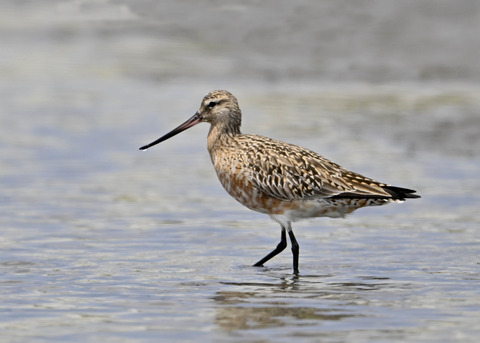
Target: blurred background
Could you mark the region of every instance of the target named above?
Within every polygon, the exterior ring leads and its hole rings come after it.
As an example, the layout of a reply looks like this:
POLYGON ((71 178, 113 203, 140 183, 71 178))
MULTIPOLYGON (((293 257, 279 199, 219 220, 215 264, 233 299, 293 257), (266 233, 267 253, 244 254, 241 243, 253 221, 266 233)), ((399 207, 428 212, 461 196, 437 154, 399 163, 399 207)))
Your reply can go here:
POLYGON ((407 0, 263 1, 43 0, 3 0, 0 5, 0 249, 1 287, 0 324, 5 342, 59 339, 74 341, 157 339, 158 335, 178 342, 197 338, 225 341, 292 340, 314 341, 319 333, 329 342, 356 337, 356 341, 475 340, 480 306, 478 265, 480 185, 478 174, 480 163, 480 2, 476 0, 407 0), (387 183, 415 189, 424 197, 404 204, 360 211, 346 220, 320 219, 294 225, 302 249, 300 266, 311 279, 291 280, 289 251, 274 259, 268 272, 247 267, 277 245, 279 226, 264 216, 244 209, 226 194, 216 178, 206 150, 207 124, 198 126, 144 153, 137 150, 193 115, 205 94, 215 89, 227 89, 237 96, 243 115, 243 131, 268 136, 307 147, 352 170, 387 183), (373 283, 382 295, 356 292, 373 283), (334 294, 351 294, 351 298, 335 298, 335 305, 323 302, 334 294), (358 280, 359 288, 351 288, 350 280, 358 280), (297 325, 306 326, 300 335, 297 325))

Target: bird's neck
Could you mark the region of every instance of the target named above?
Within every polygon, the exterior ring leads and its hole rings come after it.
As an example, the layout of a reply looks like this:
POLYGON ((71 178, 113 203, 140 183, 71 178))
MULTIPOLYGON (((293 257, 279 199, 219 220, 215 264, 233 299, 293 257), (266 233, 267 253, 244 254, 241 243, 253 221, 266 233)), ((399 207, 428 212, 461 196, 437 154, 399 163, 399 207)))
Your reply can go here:
POLYGON ((226 145, 231 139, 237 135, 241 134, 239 128, 233 129, 229 128, 225 126, 217 125, 211 125, 207 140, 207 144, 208 150, 210 154, 223 145, 226 145))

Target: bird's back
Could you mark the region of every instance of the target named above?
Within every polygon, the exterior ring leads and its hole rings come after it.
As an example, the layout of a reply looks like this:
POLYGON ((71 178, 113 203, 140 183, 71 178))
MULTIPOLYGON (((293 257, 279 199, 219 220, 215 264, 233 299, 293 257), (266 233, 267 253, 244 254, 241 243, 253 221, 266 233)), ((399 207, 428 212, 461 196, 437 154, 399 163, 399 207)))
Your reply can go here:
MULTIPOLYGON (((315 207, 338 205, 346 208, 348 213, 359 207, 384 204, 393 201, 400 201, 410 197, 419 197, 411 190, 390 186, 347 170, 339 165, 308 149, 262 136, 238 134, 221 141, 215 148, 210 151, 213 163, 218 176, 226 190, 236 199, 249 208, 265 213, 280 212, 311 204, 315 207)), ((323 216, 322 211, 309 211, 306 217, 323 216)), ((333 216, 343 216, 343 214, 333 216)))

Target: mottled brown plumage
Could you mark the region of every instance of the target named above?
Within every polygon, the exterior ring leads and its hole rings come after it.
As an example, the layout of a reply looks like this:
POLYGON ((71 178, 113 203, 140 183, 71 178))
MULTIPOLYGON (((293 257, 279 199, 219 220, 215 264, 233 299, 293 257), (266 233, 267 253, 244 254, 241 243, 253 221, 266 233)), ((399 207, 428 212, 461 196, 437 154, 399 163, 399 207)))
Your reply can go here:
POLYGON ((166 135, 139 149, 144 150, 179 133, 184 130, 201 122, 211 123, 207 144, 211 159, 220 182, 231 196, 250 209, 268 214, 282 226, 281 241, 276 249, 255 264, 259 267, 286 247, 286 231, 290 236, 294 258, 293 266, 294 272, 298 274, 298 252, 299 248, 291 227, 291 222, 302 218, 323 217, 342 217, 361 207, 382 205, 392 202, 398 202, 410 198, 418 198, 414 190, 390 186, 347 170, 312 151, 301 147, 258 135, 240 134, 241 112, 236 98, 228 91, 220 90, 209 93, 203 100, 200 108, 194 116, 166 135))

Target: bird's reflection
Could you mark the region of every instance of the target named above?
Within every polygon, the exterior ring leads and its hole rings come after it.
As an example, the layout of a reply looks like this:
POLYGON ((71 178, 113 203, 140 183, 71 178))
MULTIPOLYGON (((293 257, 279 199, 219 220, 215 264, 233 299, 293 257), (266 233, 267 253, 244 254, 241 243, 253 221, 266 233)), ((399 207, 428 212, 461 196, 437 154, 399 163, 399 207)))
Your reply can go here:
POLYGON ((294 275, 290 274, 271 279, 267 282, 221 282, 227 286, 232 286, 233 290, 228 288, 217 292, 213 299, 216 303, 217 311, 216 321, 220 328, 228 331, 277 327, 292 325, 318 325, 318 321, 340 321, 347 318, 367 316, 358 305, 368 303, 361 293, 382 289, 388 285, 388 278, 366 277, 356 277, 356 282, 349 281, 344 283, 331 280, 329 275, 294 275))

